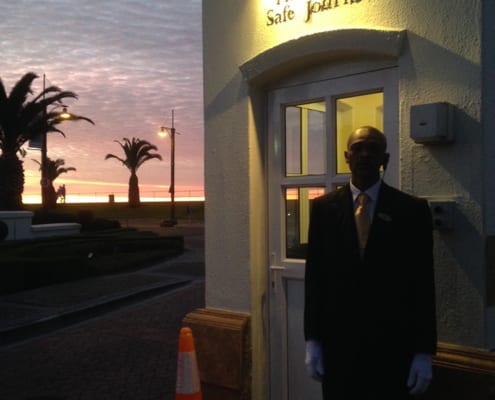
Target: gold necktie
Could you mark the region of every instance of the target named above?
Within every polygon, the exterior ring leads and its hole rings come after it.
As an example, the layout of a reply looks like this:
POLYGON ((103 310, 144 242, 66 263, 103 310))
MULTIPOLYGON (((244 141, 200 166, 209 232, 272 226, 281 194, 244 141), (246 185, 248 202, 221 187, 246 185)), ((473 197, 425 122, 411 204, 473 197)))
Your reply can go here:
POLYGON ((368 211, 366 206, 369 200, 369 196, 365 193, 360 193, 357 198, 358 206, 355 212, 355 218, 360 249, 361 258, 364 254, 364 251, 368 237, 369 230, 370 226, 370 219, 368 211))

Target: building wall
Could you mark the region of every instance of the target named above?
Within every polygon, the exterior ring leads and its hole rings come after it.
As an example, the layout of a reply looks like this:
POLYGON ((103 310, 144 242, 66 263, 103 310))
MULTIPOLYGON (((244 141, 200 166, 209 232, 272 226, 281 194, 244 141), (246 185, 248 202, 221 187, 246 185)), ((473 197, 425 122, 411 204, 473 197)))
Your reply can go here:
MULTIPOLYGON (((494 2, 477 0, 335 0, 318 2, 331 8, 312 13, 311 20, 306 22, 308 1, 292 0, 216 0, 203 2, 204 58, 206 225, 206 302, 208 307, 247 312, 252 316, 253 358, 265 363, 266 282, 269 259, 266 246, 267 226, 265 151, 265 101, 263 85, 248 81, 239 68, 267 51, 305 36, 333 30, 362 29, 407 31, 399 59, 399 176, 401 189, 420 196, 455 199, 454 228, 451 232, 435 232, 435 254, 440 340, 450 343, 481 348, 495 347, 485 329, 492 329, 492 316, 486 306, 487 292, 486 237, 495 233, 494 186, 488 167, 494 163, 492 135, 481 123, 494 127, 493 115, 482 118, 482 109, 488 114, 491 109, 482 103, 482 8, 493 17, 494 2), (455 143, 447 145, 417 145, 410 138, 409 110, 412 105, 446 101, 454 106, 455 143), (277 12, 283 22, 271 23, 277 12)), ((494 79, 492 46, 484 48, 484 58, 491 63, 484 77, 494 79)), ((263 368, 254 367, 254 381, 263 382, 263 368)), ((484 93, 493 110, 493 83, 484 93)), ((485 35, 493 33, 493 25, 486 24, 485 35)), ((317 0, 310 3, 317 9, 317 0)))

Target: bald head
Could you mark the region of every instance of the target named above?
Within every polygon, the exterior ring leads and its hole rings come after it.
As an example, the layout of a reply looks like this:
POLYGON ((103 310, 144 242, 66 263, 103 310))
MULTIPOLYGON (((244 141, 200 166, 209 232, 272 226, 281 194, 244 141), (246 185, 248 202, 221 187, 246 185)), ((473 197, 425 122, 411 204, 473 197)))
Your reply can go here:
POLYGON ((387 145, 386 137, 381 131, 374 127, 370 126, 363 126, 358 128, 350 134, 347 144, 348 151, 354 143, 364 140, 368 141, 372 141, 377 144, 381 147, 383 151, 386 151, 387 145))
POLYGON ((352 182, 361 190, 365 190, 380 179, 380 170, 381 166, 386 166, 389 156, 386 152, 387 144, 384 134, 379 130, 371 126, 362 126, 350 134, 347 144, 347 151, 345 151, 345 158, 351 170, 352 176, 352 182))

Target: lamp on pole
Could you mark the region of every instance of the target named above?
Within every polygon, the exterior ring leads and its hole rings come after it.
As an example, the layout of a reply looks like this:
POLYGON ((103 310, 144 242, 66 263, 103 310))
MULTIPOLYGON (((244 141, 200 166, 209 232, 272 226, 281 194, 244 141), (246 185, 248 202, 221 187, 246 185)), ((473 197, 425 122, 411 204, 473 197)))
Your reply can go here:
POLYGON ((60 133, 65 136, 62 131, 54 126, 65 120, 73 120, 71 121, 85 120, 94 125, 94 122, 89 118, 72 114, 67 111, 67 106, 60 101, 65 98, 77 98, 76 94, 72 92, 62 91, 58 88, 54 86, 46 88, 46 75, 43 73, 43 82, 41 119, 41 127, 38 128, 37 136, 31 139, 29 143, 29 148, 41 149, 41 160, 40 164, 41 174, 41 194, 43 207, 48 207, 53 199, 53 189, 49 174, 48 158, 47 153, 47 136, 48 132, 55 131, 60 133), (56 95, 51 95, 47 100, 45 97, 47 91, 51 93, 56 92, 56 95), (46 110, 48 105, 53 107, 50 111, 46 110), (57 111, 62 106, 62 112, 57 111))
MULTIPOLYGON (((52 183, 49 176, 48 171, 47 141, 47 133, 45 130, 42 134, 40 150, 41 148, 41 184, 42 206, 45 207, 50 207, 50 197, 53 195, 50 190, 52 183)), ((67 111, 67 107, 63 107, 63 111, 60 115, 60 119, 70 119, 71 115, 67 111)))
MULTIPOLYGON (((47 134, 46 130, 42 133, 40 151, 41 149, 41 182, 40 180, 41 187, 42 207, 49 207, 49 202, 51 182, 48 175, 48 171, 47 140, 47 134)), ((72 116, 67 110, 67 106, 62 105, 63 109, 59 116, 62 119, 70 120, 72 116)), ((45 90, 45 75, 43 75, 43 90, 45 90)), ((46 119, 46 106, 43 111, 46 119)))
POLYGON ((162 126, 159 131, 158 134, 161 138, 170 137, 171 145, 171 181, 169 191, 171 198, 170 220, 165 220, 159 225, 164 226, 176 226, 177 222, 175 215, 175 137, 176 133, 179 134, 175 129, 174 122, 174 111, 172 108, 172 123, 171 127, 162 126))

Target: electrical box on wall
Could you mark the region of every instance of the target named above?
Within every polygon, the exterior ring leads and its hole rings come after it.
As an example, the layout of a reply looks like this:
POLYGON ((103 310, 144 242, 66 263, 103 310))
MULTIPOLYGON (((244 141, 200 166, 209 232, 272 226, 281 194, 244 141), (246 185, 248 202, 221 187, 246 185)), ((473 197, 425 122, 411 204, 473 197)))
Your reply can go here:
POLYGON ((442 101, 437 103, 424 104, 411 106, 410 113, 410 137, 417 143, 428 144, 445 143, 449 143, 454 140, 454 136, 452 119, 453 117, 453 107, 448 103, 442 101))
POLYGON ((454 221, 454 214, 455 200, 447 199, 428 199, 432 216, 433 228, 439 231, 448 231, 453 229, 454 221))

